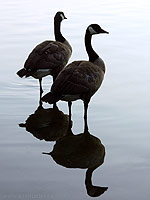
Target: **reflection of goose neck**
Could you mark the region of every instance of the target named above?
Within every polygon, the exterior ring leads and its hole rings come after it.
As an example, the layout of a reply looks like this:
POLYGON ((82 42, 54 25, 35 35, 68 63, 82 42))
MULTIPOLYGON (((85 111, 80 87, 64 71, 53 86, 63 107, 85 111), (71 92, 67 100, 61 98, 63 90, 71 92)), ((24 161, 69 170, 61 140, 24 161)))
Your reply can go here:
POLYGON ((92 174, 94 170, 93 168, 88 168, 86 172, 86 174, 85 183, 86 187, 91 187, 92 185, 92 174))
POLYGON ((103 194, 108 188, 108 187, 93 186, 92 183, 92 174, 93 172, 97 167, 93 168, 88 168, 86 172, 85 184, 87 191, 88 195, 92 197, 97 197, 103 194))

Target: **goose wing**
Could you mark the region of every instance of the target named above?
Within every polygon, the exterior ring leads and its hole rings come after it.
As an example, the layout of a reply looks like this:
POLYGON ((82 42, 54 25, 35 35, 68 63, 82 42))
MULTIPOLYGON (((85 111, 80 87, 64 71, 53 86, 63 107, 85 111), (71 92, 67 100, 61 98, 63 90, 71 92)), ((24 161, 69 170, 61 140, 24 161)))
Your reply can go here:
POLYGON ((56 41, 45 41, 35 47, 28 57, 25 63, 24 67, 29 70, 30 68, 30 71, 35 71, 39 69, 53 69, 58 67, 59 68, 63 68, 67 63, 70 56, 70 54, 69 50, 66 45, 56 41))
POLYGON ((68 94, 73 95, 79 95, 90 92, 90 97, 92 94, 96 92, 96 91, 100 86, 103 79, 104 74, 102 70, 97 66, 90 62, 86 61, 74 61, 61 71, 60 73, 53 84, 51 89, 52 93, 54 93, 58 95, 64 95, 68 94))

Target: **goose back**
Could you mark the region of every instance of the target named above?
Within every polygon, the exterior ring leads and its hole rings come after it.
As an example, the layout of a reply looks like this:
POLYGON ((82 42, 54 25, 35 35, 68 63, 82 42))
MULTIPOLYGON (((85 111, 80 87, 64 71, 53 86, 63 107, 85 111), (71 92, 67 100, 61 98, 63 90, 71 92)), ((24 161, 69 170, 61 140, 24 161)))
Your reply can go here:
POLYGON ((29 76, 31 75, 36 78, 39 78, 38 75, 39 74, 38 71, 42 71, 42 70, 52 75, 57 75, 63 68, 67 63, 71 55, 71 50, 70 46, 67 46, 67 45, 57 41, 44 41, 35 47, 30 54, 27 59, 24 66, 27 72, 27 76, 29 76))
POLYGON ((62 97, 62 101, 63 100, 69 101, 68 100, 69 95, 73 95, 75 98, 81 98, 82 100, 89 99, 90 99, 93 94, 97 91, 101 84, 103 80, 104 76, 104 71, 98 66, 91 62, 87 61, 74 61, 61 71, 52 86, 51 91, 54 94, 62 97))

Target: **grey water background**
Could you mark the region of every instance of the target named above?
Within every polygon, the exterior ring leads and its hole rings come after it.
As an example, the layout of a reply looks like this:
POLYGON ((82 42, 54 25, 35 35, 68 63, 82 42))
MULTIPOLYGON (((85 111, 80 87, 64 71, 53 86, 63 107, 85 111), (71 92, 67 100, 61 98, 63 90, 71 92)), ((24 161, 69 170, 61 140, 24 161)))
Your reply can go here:
MULTIPOLYGON (((110 35, 97 35, 92 38, 93 47, 102 58, 106 65, 106 72, 104 81, 99 91, 95 94, 90 103, 88 113, 88 121, 90 132, 97 137, 100 138, 106 149, 106 155, 104 164, 95 171, 93 175, 93 181, 94 185, 108 186, 108 191, 96 199, 105 199, 126 200, 130 199, 143 200, 148 200, 150 195, 149 187, 150 183, 150 95, 150 67, 149 63, 150 41, 150 2, 146 0, 141 1, 129 0, 124 1, 118 0, 111 1, 97 0, 70 1, 32 0, 1 0, 0 7, 0 61, 0 129, 0 199, 37 199, 93 199, 86 194, 84 183, 85 170, 79 169, 67 169, 58 165, 49 157, 41 154, 44 151, 48 152, 52 150, 54 143, 50 142, 40 141, 24 130, 17 125, 23 122, 38 108, 39 94, 39 88, 38 81, 32 78, 24 79, 20 79, 15 72, 21 68, 29 53, 36 44, 48 39, 54 39, 53 28, 53 17, 58 10, 63 11, 68 19, 62 22, 62 31, 73 47, 73 54, 69 62, 81 59, 87 59, 87 55, 84 47, 84 35, 86 27, 91 23, 99 23, 103 29, 109 31, 110 35)), ((73 103, 72 111, 73 113, 73 132, 76 134, 83 132, 83 105, 81 101, 77 101, 73 103)), ((52 81, 51 77, 47 77, 43 79, 44 93, 48 92, 52 81)), ((68 113, 67 103, 59 101, 58 106, 64 113, 68 113)), ((44 103, 45 108, 50 106, 44 103)))

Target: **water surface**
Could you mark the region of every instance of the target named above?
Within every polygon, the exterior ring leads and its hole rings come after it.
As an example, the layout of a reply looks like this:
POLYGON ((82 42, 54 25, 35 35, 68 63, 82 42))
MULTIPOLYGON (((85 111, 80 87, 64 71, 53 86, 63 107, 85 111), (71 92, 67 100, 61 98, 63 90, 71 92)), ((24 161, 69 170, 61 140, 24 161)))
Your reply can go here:
MULTIPOLYGON (((150 195, 149 189, 150 181, 150 163, 149 159, 150 145, 150 137, 149 133, 150 129, 149 121, 150 117, 149 88, 150 83, 149 74, 150 30, 149 26, 150 14, 150 2, 146 0, 140 1, 129 0, 123 1, 118 0, 112 1, 88 1, 50 1, 10 0, 4 1, 2 0, 0 8, 1 27, 0 38, 0 53, 1 57, 0 78, 1 91, 0 94, 0 124, 1 128, 0 141, 0 170, 1 174, 0 183, 0 193, 1 199, 71 199, 92 199, 87 195, 84 183, 85 173, 85 169, 68 169, 56 164, 50 157, 42 154, 43 151, 50 152, 53 148, 54 142, 47 142, 36 138, 25 129, 18 126, 19 123, 24 123, 29 116, 34 113, 38 107, 39 99, 39 88, 38 81, 32 78, 22 79, 16 76, 16 71, 20 69, 28 55, 35 45, 47 39, 54 39, 53 30, 53 16, 59 10, 63 10, 68 19, 62 23, 62 32, 70 42, 73 48, 73 54, 70 61, 82 59, 87 59, 83 40, 86 27, 91 23, 97 23, 111 34, 107 35, 99 35, 93 36, 93 47, 103 59, 106 65, 106 73, 104 81, 101 87, 91 100, 88 113, 88 121, 90 133, 100 139, 104 145, 106 150, 105 163, 96 169, 93 175, 93 181, 94 185, 107 186, 108 190, 101 196, 96 199, 119 199, 126 200, 131 199, 142 200, 148 200, 150 195)), ((73 131, 75 135, 83 132, 83 105, 81 101, 73 102, 73 131)), ((48 92, 52 81, 51 77, 46 77, 43 82, 44 88, 44 93, 48 92)), ((68 110, 66 103, 60 102, 58 105, 60 110, 67 114, 68 110)), ((48 104, 43 104, 44 108, 50 108, 48 104)))

